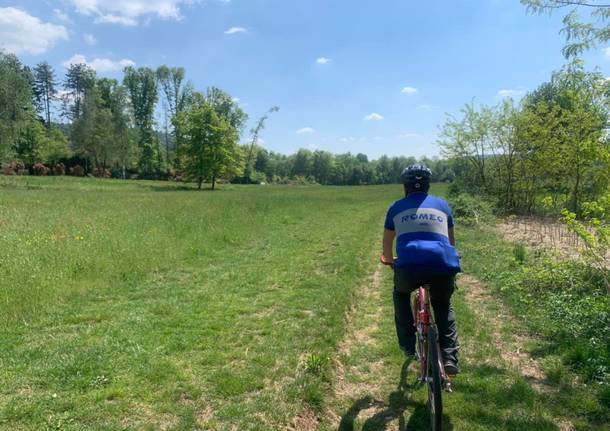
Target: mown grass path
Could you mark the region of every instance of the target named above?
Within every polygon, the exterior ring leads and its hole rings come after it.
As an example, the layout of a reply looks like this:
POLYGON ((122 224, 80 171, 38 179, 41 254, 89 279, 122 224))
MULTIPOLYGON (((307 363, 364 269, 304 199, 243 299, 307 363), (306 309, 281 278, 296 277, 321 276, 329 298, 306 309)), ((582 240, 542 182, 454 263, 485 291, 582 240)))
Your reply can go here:
MULTIPOLYGON (((461 361, 462 373, 454 379, 454 393, 444 395, 444 425, 446 430, 603 430, 605 425, 587 421, 579 406, 582 399, 578 391, 549 381, 540 365, 529 352, 535 341, 525 328, 487 287, 471 275, 465 274, 459 278, 454 304, 457 315, 461 346, 461 361)), ((429 426, 425 389, 417 386, 414 366, 405 362, 396 345, 393 322, 391 270, 377 267, 357 292, 355 304, 347 314, 348 329, 340 346, 335 367, 335 378, 328 408, 321 420, 318 430, 361 431, 386 430, 428 430, 429 426)), ((470 264, 465 261, 466 272, 470 264)), ((471 234, 466 231, 459 236, 471 234)))

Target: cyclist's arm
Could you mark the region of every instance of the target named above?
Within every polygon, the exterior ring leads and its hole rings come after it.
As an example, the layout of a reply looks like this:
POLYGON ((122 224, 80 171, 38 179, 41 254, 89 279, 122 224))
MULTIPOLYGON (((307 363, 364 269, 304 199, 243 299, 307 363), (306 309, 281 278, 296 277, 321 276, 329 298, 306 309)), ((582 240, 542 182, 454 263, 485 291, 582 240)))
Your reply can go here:
POLYGON ((393 248, 393 244, 395 236, 395 230, 384 229, 383 240, 383 252, 384 260, 389 263, 393 262, 394 260, 393 248))
POLYGON ((451 226, 448 230, 449 241, 452 246, 455 246, 455 241, 454 228, 452 227, 451 226))

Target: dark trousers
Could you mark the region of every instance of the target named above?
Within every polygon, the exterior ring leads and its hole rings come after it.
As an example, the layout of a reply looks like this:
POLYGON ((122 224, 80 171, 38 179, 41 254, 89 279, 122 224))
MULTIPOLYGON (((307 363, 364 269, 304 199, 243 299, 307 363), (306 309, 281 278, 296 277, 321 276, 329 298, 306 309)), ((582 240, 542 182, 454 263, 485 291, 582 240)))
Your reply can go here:
POLYGON ((439 332, 439 342, 443 358, 452 360, 457 363, 458 343, 455 317, 450 300, 455 287, 455 276, 451 275, 425 274, 414 274, 397 267, 394 272, 394 291, 393 295, 394 303, 396 329, 400 348, 410 353, 415 353, 416 333, 410 303, 410 293, 424 284, 430 284, 430 298, 434 312, 434 316, 439 332))

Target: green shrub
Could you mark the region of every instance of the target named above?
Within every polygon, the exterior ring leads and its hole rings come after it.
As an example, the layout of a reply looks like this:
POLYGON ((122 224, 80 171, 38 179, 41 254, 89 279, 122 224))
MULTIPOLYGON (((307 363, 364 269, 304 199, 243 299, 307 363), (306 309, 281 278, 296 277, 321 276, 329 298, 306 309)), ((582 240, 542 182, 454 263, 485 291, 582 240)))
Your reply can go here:
POLYGON ((493 217, 491 204, 480 197, 476 197, 472 195, 463 193, 452 196, 449 197, 449 202, 452 208, 454 217, 456 219, 462 224, 471 226, 492 221, 493 217))
POLYGON ((554 341, 559 352, 562 352, 568 364, 582 372, 588 380, 609 383, 610 368, 610 298, 606 292, 604 277, 600 273, 583 262, 573 261, 557 261, 543 256, 522 267, 521 271, 515 270, 509 275, 513 282, 506 283, 504 289, 518 302, 523 313, 534 326, 536 330, 554 341))

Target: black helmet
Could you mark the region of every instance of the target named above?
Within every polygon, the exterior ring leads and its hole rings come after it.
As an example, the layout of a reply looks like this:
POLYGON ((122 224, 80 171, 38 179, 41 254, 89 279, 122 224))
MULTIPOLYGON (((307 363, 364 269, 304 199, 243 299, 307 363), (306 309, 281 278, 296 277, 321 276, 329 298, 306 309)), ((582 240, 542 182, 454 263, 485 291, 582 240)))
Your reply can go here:
POLYGON ((426 186, 429 185, 432 173, 430 169, 424 165, 411 165, 403 170, 401 175, 401 179, 402 183, 413 188, 417 190, 422 189, 426 189, 426 186))

